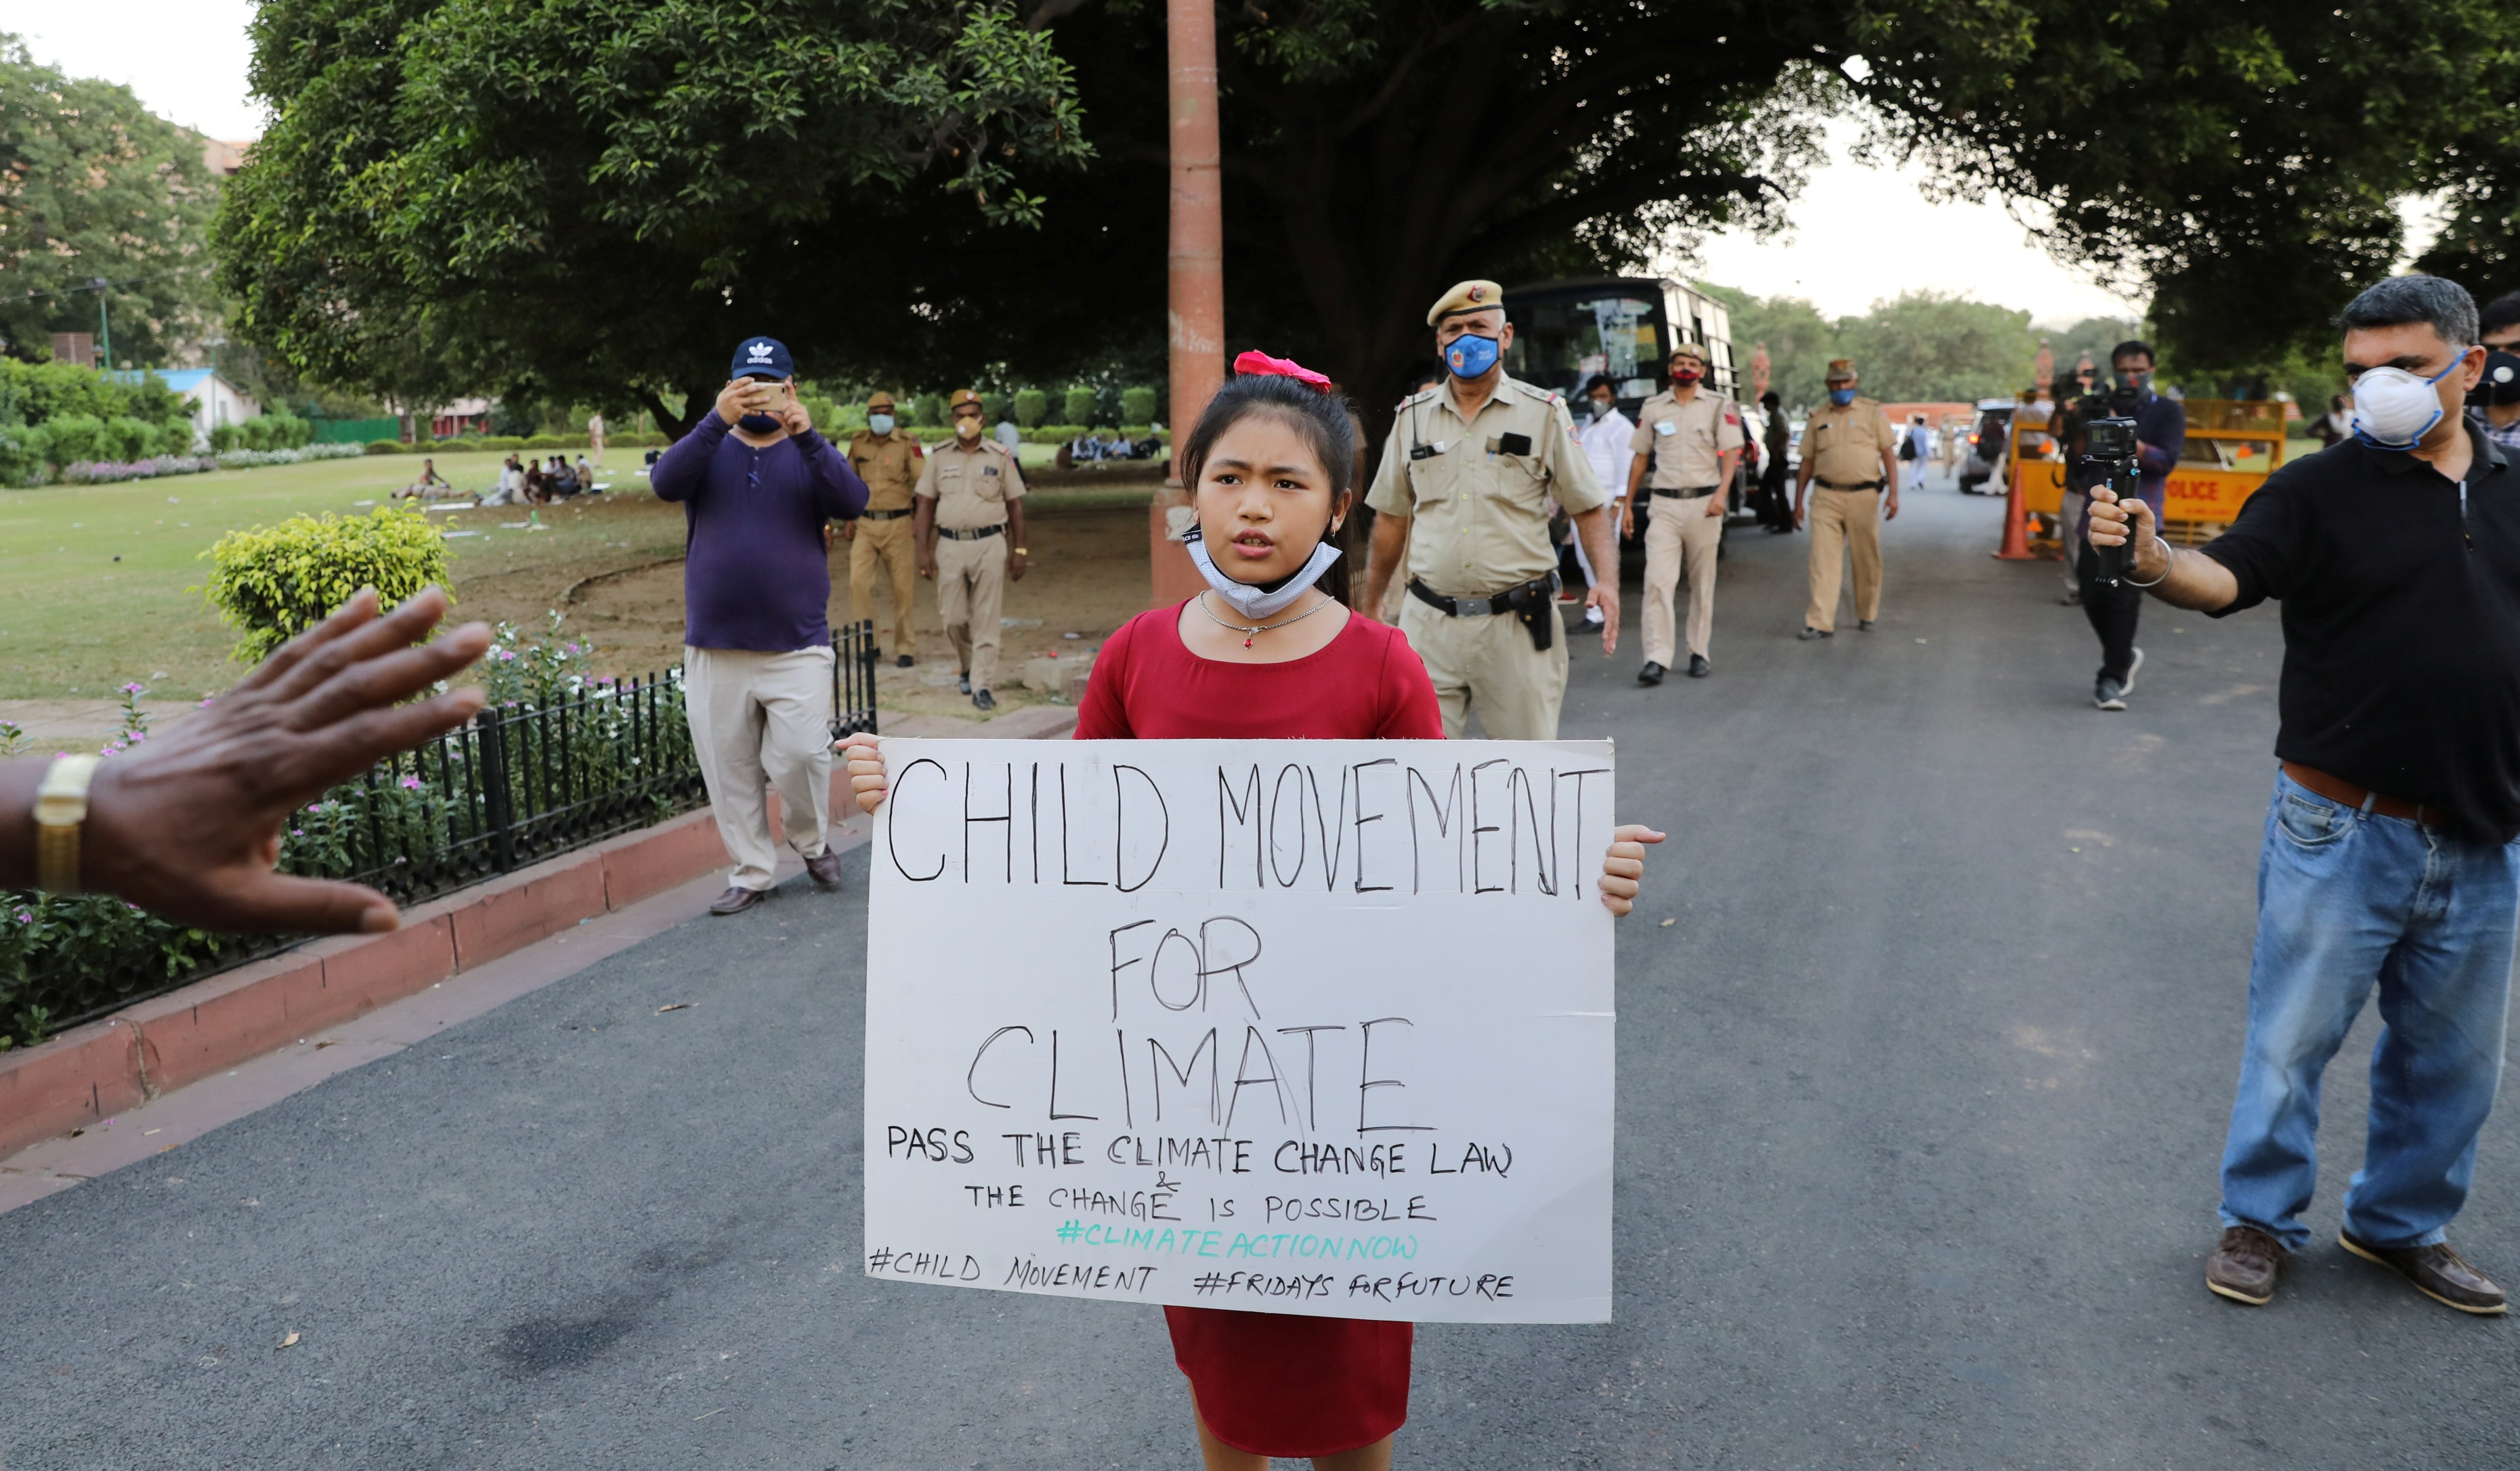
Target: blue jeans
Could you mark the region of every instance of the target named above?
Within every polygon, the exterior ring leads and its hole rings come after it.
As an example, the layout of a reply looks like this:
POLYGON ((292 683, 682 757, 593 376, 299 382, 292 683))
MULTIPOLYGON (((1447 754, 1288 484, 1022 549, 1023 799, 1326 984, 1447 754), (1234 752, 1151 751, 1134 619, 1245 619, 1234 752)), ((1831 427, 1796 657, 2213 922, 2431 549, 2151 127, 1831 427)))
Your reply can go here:
POLYGON ((2358 1239, 2386 1247, 2433 1245, 2464 1203, 2473 1173, 2477 1136, 2492 1108, 2499 1080, 2520 896, 2520 847, 2459 841, 2442 829, 2357 810, 2315 794, 2278 772, 2266 826, 2259 872, 2259 922, 2252 964, 2246 1044, 2222 1172, 2224 1224, 2264 1228, 2291 1251, 2307 1245, 2311 1232, 2298 1218, 2314 1195, 2320 1080, 2377 980, 2383 1030, 2372 1052, 2365 1159, 2346 1192, 2343 1222, 2358 1239))

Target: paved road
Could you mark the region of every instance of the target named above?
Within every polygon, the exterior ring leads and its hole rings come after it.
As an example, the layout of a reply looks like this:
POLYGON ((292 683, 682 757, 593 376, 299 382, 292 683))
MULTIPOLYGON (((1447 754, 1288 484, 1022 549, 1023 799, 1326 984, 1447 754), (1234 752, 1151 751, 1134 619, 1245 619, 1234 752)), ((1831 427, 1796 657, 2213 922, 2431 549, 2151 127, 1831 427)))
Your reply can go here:
MULTIPOLYGON (((1725 565, 1713 680, 1638 689, 1634 652, 1580 659, 1567 731, 1618 737, 1626 809, 1676 834, 1622 942, 1617 1322, 1606 1327, 1421 1330, 1406 1466, 2427 1467, 2511 1465, 2515 1330, 2441 1310, 2325 1245, 2310 1250, 2276 1307, 2252 1312, 2209 1299, 2199 1284, 2240 1020, 2278 651, 2272 614, 2217 624, 2148 609, 2136 709, 2102 715, 2087 704, 2094 646, 2047 567, 1995 564, 1996 503, 1918 495, 1890 532, 1890 600, 1879 631, 1797 644, 1805 539, 1736 536, 1725 565)), ((864 1281, 857 1264, 862 893, 792 893, 742 922, 698 922, 148 1163, 0 1218, 0 1464, 9 1467, 1146 1467, 1193 1465, 1180 1385, 1152 1311, 864 1281)), ((2490 1128, 2459 1244, 2488 1268, 2520 1279, 2520 1162, 2508 1114, 2490 1128)), ((2363 1082, 2350 1062, 2333 1073, 2320 1230, 2357 1154, 2363 1082)))

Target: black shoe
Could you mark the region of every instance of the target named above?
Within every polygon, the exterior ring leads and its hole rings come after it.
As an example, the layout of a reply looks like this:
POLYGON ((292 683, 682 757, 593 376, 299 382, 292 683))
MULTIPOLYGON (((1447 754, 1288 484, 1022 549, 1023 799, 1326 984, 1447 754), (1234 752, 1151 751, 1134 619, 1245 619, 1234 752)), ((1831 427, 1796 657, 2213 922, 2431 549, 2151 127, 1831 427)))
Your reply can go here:
POLYGON ((1691 654, 1688 673, 1691 678, 1705 678, 1711 673, 1711 666, 1705 656, 1691 654))
POLYGON ((1859 621, 1859 631, 1871 631, 1875 626, 1878 620, 1865 619, 1859 621))
POLYGON ((724 917, 742 912, 764 900, 767 892, 732 886, 709 906, 709 914, 724 917))
POLYGON ((959 682, 960 692, 968 695, 972 693, 972 689, 969 677, 969 670, 961 671, 959 682))
POLYGON ((2340 1230, 2338 1243, 2354 1255, 2397 1271, 2422 1294, 2446 1306, 2476 1315, 2502 1314, 2506 1309, 2505 1292, 2444 1243, 2425 1247, 2384 1248, 2362 1241, 2348 1231, 2340 1230))
POLYGON ((1833 637, 1833 630, 1826 630, 1805 625, 1797 636, 1799 640, 1806 641, 1833 637))
POLYGON ((997 704, 990 690, 983 688, 973 692, 971 698, 974 706, 984 712, 994 710, 997 704))
POLYGON ((911 654, 903 653, 897 657, 896 664, 897 667, 905 668, 914 667, 915 660, 911 654))
POLYGON ((804 865, 807 873, 815 885, 824 889, 837 888, 842 878, 839 854, 828 848, 823 853, 806 859, 804 865))
POLYGON ((1648 661, 1641 668, 1638 677, 1639 684, 1649 686, 1658 685, 1664 678, 1666 671, 1665 667, 1656 662, 1648 661))

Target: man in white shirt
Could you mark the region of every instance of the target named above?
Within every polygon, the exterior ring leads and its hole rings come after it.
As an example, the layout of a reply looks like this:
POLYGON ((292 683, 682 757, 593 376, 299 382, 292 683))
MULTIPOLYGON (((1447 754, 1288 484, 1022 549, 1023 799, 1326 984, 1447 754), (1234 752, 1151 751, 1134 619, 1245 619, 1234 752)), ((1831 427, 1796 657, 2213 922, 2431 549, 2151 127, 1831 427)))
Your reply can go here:
MULTIPOLYGON (((1616 526, 1628 486, 1634 423, 1617 408, 1614 385, 1605 375, 1596 375, 1586 384, 1579 412, 1589 409, 1592 418, 1578 421, 1577 440, 1601 485, 1612 494, 1607 511, 1616 526)), ((1566 535, 1573 545, 1576 559, 1589 584, 1598 580, 1579 536, 1575 535, 1570 523, 1566 535)), ((1586 608, 1587 623, 1601 621, 1598 609, 1586 608)))

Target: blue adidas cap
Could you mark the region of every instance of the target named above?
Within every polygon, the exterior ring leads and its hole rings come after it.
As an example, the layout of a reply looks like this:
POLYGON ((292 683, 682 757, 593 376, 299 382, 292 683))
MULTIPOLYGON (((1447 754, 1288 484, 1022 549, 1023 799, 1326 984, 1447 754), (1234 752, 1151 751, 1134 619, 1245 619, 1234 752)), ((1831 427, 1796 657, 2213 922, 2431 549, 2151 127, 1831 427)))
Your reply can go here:
POLYGON ((791 356, 784 344, 764 336, 745 339, 736 350, 730 376, 734 378, 752 377, 773 380, 784 380, 792 376, 794 371, 791 356))

